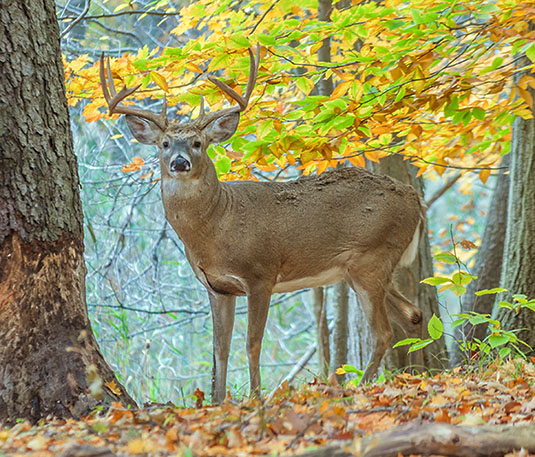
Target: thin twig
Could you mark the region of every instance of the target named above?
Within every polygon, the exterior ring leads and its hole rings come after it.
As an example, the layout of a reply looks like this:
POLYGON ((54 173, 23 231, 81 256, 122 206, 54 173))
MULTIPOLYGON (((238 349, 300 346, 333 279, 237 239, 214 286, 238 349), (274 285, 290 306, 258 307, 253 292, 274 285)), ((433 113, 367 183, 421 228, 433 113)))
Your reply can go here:
POLYGON ((444 194, 460 179, 463 174, 459 172, 448 180, 445 185, 436 192, 433 195, 433 196, 428 199, 425 203, 428 208, 437 200, 444 194))
POLYGON ((60 35, 60 38, 62 38, 70 32, 74 26, 80 22, 85 17, 89 10, 90 6, 91 0, 86 0, 85 6, 84 9, 79 16, 74 19, 66 28, 60 35))
MULTIPOLYGON (((129 11, 123 11, 112 13, 106 13, 95 15, 90 15, 85 17, 86 20, 97 19, 109 18, 116 17, 126 15, 142 15, 165 16, 173 16, 180 15, 180 12, 164 12, 154 11, 134 10, 129 11)), ((70 20, 75 18, 75 16, 65 16, 57 19, 63 21, 70 20)))

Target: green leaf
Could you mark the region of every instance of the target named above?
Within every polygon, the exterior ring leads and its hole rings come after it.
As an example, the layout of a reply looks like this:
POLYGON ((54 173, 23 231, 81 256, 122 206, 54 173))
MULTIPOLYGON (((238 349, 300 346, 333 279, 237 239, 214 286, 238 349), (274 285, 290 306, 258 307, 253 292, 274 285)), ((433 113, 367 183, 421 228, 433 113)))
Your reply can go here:
POLYGON ((94 423, 91 427, 94 432, 99 433, 106 433, 108 432, 108 428, 106 424, 102 422, 96 422, 98 423, 94 423))
POLYGON ((229 172, 231 167, 231 159, 226 156, 223 156, 216 160, 215 165, 216 171, 217 169, 218 174, 225 174, 229 172))
POLYGON ((525 50, 525 53, 528 58, 531 62, 535 62, 535 43, 531 43, 529 47, 525 50))
POLYGON ((310 79, 306 77, 298 77, 296 81, 296 85, 298 89, 302 91, 307 96, 314 87, 314 82, 310 79))
POLYGON ((453 254, 445 252, 444 252, 437 254, 434 256, 435 260, 440 261, 446 263, 457 263, 457 259, 453 254))
POLYGON ((411 345, 422 341, 421 338, 406 338, 394 344, 393 347, 394 348, 407 345, 411 345))
POLYGON ((491 289, 486 289, 475 292, 475 295, 478 296, 491 294, 495 294, 507 291, 507 289, 503 288, 495 288, 491 289))
POLYGON ((247 37, 233 33, 230 38, 230 43, 233 45, 229 45, 229 49, 234 49, 247 48, 251 46, 251 45, 247 37))
POLYGON ((476 325, 484 323, 488 323, 490 316, 488 315, 476 314, 474 315, 469 317, 468 320, 472 325, 476 325))
POLYGON ((483 121, 485 117, 486 111, 480 108, 473 108, 472 111, 472 116, 477 119, 481 121, 483 121))
POLYGON ((347 364, 345 364, 341 367, 348 373, 355 373, 359 374, 363 373, 363 370, 360 370, 353 366, 354 365, 347 364))
POLYGON ((468 284, 474 279, 476 279, 476 277, 468 274, 468 273, 461 271, 454 273, 452 277, 452 281, 454 284, 464 286, 468 284))
POLYGON ((459 297, 463 295, 466 291, 466 289, 464 286, 452 284, 449 288, 455 295, 459 297))
POLYGON ((466 318, 460 318, 455 320, 450 324, 451 329, 452 328, 454 328, 458 326, 463 324, 466 320, 466 318))
POLYGON ((459 101, 457 97, 453 96, 448 104, 445 105, 444 109, 444 113, 445 117, 451 117, 456 113, 459 108, 459 101))
POLYGON ((437 340, 438 339, 443 335, 443 331, 444 329, 443 324, 440 318, 438 318, 434 313, 428 323, 428 332, 430 336, 433 340, 437 340))
POLYGON ((488 339, 489 344, 493 349, 508 343, 510 341, 510 337, 506 335, 490 335, 488 339))
POLYGON ((446 283, 450 283, 452 282, 450 278, 435 276, 436 277, 432 277, 421 280, 420 282, 426 284, 435 286, 440 285, 446 283))
POLYGON ((408 352, 409 353, 422 349, 433 342, 435 340, 429 339, 425 340, 424 340, 420 343, 415 344, 412 346, 410 348, 408 352))

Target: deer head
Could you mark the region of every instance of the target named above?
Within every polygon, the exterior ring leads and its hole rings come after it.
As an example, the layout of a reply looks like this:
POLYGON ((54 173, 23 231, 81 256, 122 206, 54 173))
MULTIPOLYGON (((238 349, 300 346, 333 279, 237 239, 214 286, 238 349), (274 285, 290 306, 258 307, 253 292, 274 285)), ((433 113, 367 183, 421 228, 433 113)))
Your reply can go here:
POLYGON ((237 106, 210 113, 204 113, 204 100, 201 96, 200 114, 197 119, 187 122, 170 121, 167 115, 167 105, 165 97, 161 113, 155 113, 151 111, 130 106, 125 106, 121 102, 136 91, 141 85, 129 89, 124 87, 118 94, 115 89, 109 59, 105 67, 103 53, 100 60, 100 77, 103 93, 111 114, 125 114, 128 127, 135 138, 142 144, 155 145, 159 148, 162 177, 170 177, 182 180, 187 180, 198 177, 204 173, 209 161, 206 151, 209 145, 226 141, 234 134, 238 126, 240 113, 246 109, 256 81, 259 59, 259 46, 257 46, 256 59, 249 48, 250 62, 250 72, 245 96, 241 96, 224 82, 208 75, 208 79, 239 104, 237 106))

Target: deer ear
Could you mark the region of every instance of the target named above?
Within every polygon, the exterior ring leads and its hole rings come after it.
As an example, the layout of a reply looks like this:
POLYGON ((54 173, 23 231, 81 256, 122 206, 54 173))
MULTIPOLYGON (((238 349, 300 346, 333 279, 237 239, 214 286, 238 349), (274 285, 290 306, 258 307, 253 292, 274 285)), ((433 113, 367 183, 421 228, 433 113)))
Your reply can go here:
POLYGON ((240 116, 239 113, 231 113, 216 119, 209 124, 205 128, 205 133, 210 143, 219 143, 227 140, 232 137, 236 130, 238 126, 240 116))
POLYGON ((161 132, 160 128, 158 127, 152 122, 133 115, 126 115, 127 124, 130 130, 133 135, 140 143, 144 144, 153 145, 157 144, 158 137, 161 132))

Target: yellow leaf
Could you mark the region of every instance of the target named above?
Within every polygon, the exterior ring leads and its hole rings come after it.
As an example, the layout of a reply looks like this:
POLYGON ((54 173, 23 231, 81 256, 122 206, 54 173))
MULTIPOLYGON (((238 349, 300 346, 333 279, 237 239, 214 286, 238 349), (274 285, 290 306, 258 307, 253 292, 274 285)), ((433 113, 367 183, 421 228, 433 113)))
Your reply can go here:
POLYGON ((346 94, 349 89, 352 85, 354 81, 343 81, 334 89, 330 97, 331 100, 334 99, 338 98, 346 94))
POLYGON ((341 367, 340 367, 336 369, 336 373, 337 375, 341 375, 346 374, 346 371, 341 367))
POLYGON ((112 380, 105 383, 105 385, 109 388, 112 393, 118 396, 122 395, 120 390, 116 384, 114 380, 112 380))
POLYGON ((110 140, 119 139, 117 138, 122 138, 123 136, 123 134, 117 134, 112 136, 111 135, 110 140))
POLYGON ((484 169, 479 172, 479 177, 482 183, 483 181, 484 185, 486 183, 489 176, 490 176, 491 170, 489 169, 484 169))
POLYGON ((170 92, 166 81, 164 77, 158 73, 154 71, 151 71, 150 74, 151 80, 159 87, 166 92, 170 92))
POLYGON ((360 81, 356 80, 353 80, 351 86, 350 94, 354 102, 357 103, 359 102, 362 96, 364 89, 363 85, 360 81))
POLYGON ((198 73, 203 73, 203 71, 199 66, 194 63, 190 62, 189 62, 185 64, 185 67, 189 70, 198 73))
POLYGON ((529 107, 532 109, 534 108, 533 99, 531 92, 529 90, 525 90, 520 87, 517 87, 517 88, 519 94, 529 107))
POLYGON ((139 454, 149 452, 153 449, 153 447, 151 443, 144 440, 138 439, 134 439, 128 443, 128 451, 133 454, 139 454))

